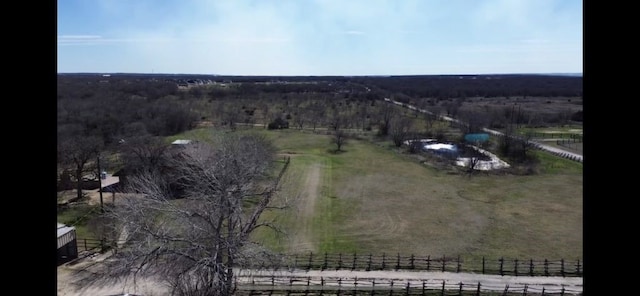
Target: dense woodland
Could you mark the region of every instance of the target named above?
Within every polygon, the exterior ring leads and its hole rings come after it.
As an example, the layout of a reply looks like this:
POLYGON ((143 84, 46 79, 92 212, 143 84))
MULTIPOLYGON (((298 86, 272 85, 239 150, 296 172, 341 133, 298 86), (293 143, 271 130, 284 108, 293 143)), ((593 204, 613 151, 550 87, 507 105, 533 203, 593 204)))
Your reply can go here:
POLYGON ((59 74, 57 84, 58 160, 64 179, 84 174, 86 164, 93 162, 97 151, 114 151, 121 148, 121 143, 149 143, 151 138, 173 135, 201 125, 211 125, 231 129, 243 126, 258 128, 327 129, 331 131, 351 130, 374 131, 399 146, 410 137, 423 136, 440 137, 442 132, 433 123, 439 114, 461 119, 467 123, 464 132, 474 132, 484 127, 506 130, 513 126, 532 126, 559 125, 582 122, 582 76, 512 75, 444 75, 422 76, 301 76, 297 77, 135 74, 59 74), (429 110, 431 114, 417 114, 385 102, 384 97, 429 110), (423 124, 416 126, 413 122, 419 118, 423 124))
MULTIPOLYGON (((295 77, 225 76, 186 75, 145 75, 117 74, 106 76, 95 74, 59 74, 58 79, 57 99, 58 111, 58 139, 62 140, 70 136, 79 134, 97 137, 102 144, 109 146, 124 138, 147 134, 161 136, 176 134, 194 127, 200 121, 205 120, 233 125, 237 120, 241 123, 267 124, 281 117, 289 123, 289 127, 323 126, 341 124, 331 119, 332 115, 343 113, 357 114, 365 128, 380 124, 380 120, 385 120, 379 113, 381 98, 389 97, 402 102, 420 105, 429 104, 434 110, 440 107, 448 114, 453 113, 452 104, 464 109, 465 100, 471 101, 475 98, 573 98, 581 110, 582 100, 582 77, 530 75, 399 76, 323 77, 305 76, 295 77)), ((358 122, 347 122, 348 126, 356 127, 358 122)), ((575 120, 582 120, 573 114, 575 120)))

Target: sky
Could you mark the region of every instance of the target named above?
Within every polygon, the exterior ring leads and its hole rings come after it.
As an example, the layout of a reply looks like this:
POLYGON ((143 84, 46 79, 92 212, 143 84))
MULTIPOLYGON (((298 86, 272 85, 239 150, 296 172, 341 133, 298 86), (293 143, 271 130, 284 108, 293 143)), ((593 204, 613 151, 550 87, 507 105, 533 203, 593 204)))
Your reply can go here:
POLYGON ((57 0, 57 73, 150 73, 228 75, 315 76, 496 74, 553 73, 583 73, 583 0, 575 0, 90 0, 57 0))

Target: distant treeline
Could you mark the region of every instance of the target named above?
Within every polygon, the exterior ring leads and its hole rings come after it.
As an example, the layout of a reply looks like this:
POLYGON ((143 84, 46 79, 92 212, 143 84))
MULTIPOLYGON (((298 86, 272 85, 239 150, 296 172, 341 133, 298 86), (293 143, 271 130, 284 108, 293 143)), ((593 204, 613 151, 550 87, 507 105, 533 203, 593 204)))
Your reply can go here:
POLYGON ((583 78, 571 76, 523 75, 442 75, 440 76, 402 76, 380 77, 364 77, 353 79, 367 85, 373 85, 390 92, 400 92, 412 97, 449 98, 482 97, 497 97, 504 96, 508 97, 521 96, 546 97, 581 97, 583 93, 583 78))
MULTIPOLYGON (((230 76, 208 75, 166 74, 110 74, 111 79, 116 78, 130 80, 147 80, 152 79, 175 83, 185 82, 191 80, 202 80, 220 83, 228 82, 249 83, 283 83, 268 86, 262 86, 263 91, 286 91, 292 89, 299 91, 308 91, 317 88, 323 91, 329 91, 336 88, 332 83, 348 83, 386 91, 392 93, 400 92, 413 97, 449 98, 470 97, 531 96, 540 97, 581 97, 583 93, 583 76, 528 74, 463 75, 423 75, 401 76, 230 76), (322 82, 313 86, 310 82, 322 82), (305 83, 300 85, 284 83, 305 83)), ((90 78, 103 76, 98 74, 59 74, 65 76, 90 78)))

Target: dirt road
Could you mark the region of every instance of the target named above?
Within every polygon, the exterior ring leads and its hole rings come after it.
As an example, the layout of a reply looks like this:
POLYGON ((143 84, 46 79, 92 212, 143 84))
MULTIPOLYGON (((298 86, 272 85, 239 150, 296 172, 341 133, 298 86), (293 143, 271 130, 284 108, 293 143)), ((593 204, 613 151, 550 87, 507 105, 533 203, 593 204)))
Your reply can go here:
MULTIPOLYGON (((463 290, 476 290, 479 282, 482 291, 495 291, 502 292, 507 288, 513 292, 542 293, 563 293, 567 295, 578 295, 583 293, 583 277, 508 276, 445 272, 423 271, 389 271, 313 270, 309 271, 301 270, 280 270, 276 271, 264 270, 236 270, 238 282, 242 289, 252 289, 258 287, 271 286, 272 282, 281 283, 285 290, 294 285, 304 289, 310 282, 310 290, 322 288, 321 283, 326 287, 341 285, 341 289, 347 290, 356 286, 362 289, 373 288, 388 288, 392 286, 399 289, 403 289, 408 285, 412 287, 418 287, 425 286, 430 289, 439 289, 443 284, 450 288, 456 288, 462 283, 463 290)), ((170 295, 168 287, 159 281, 147 278, 129 279, 110 285, 100 285, 82 280, 92 273, 100 273, 100 267, 96 264, 108 258, 108 253, 83 259, 72 265, 67 264, 58 267, 57 290, 59 296, 102 295, 111 295, 126 293, 150 296, 170 295), (78 273, 74 271, 85 270, 78 273)))

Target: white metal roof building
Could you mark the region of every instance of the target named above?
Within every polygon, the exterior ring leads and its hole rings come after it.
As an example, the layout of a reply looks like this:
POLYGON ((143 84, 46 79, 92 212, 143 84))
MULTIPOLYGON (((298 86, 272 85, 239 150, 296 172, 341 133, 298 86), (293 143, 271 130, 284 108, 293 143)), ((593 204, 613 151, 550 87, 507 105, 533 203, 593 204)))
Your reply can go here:
POLYGON ((76 238, 76 234, 75 227, 64 225, 66 224, 57 223, 57 259, 58 265, 69 261, 74 259, 78 257, 76 238))

